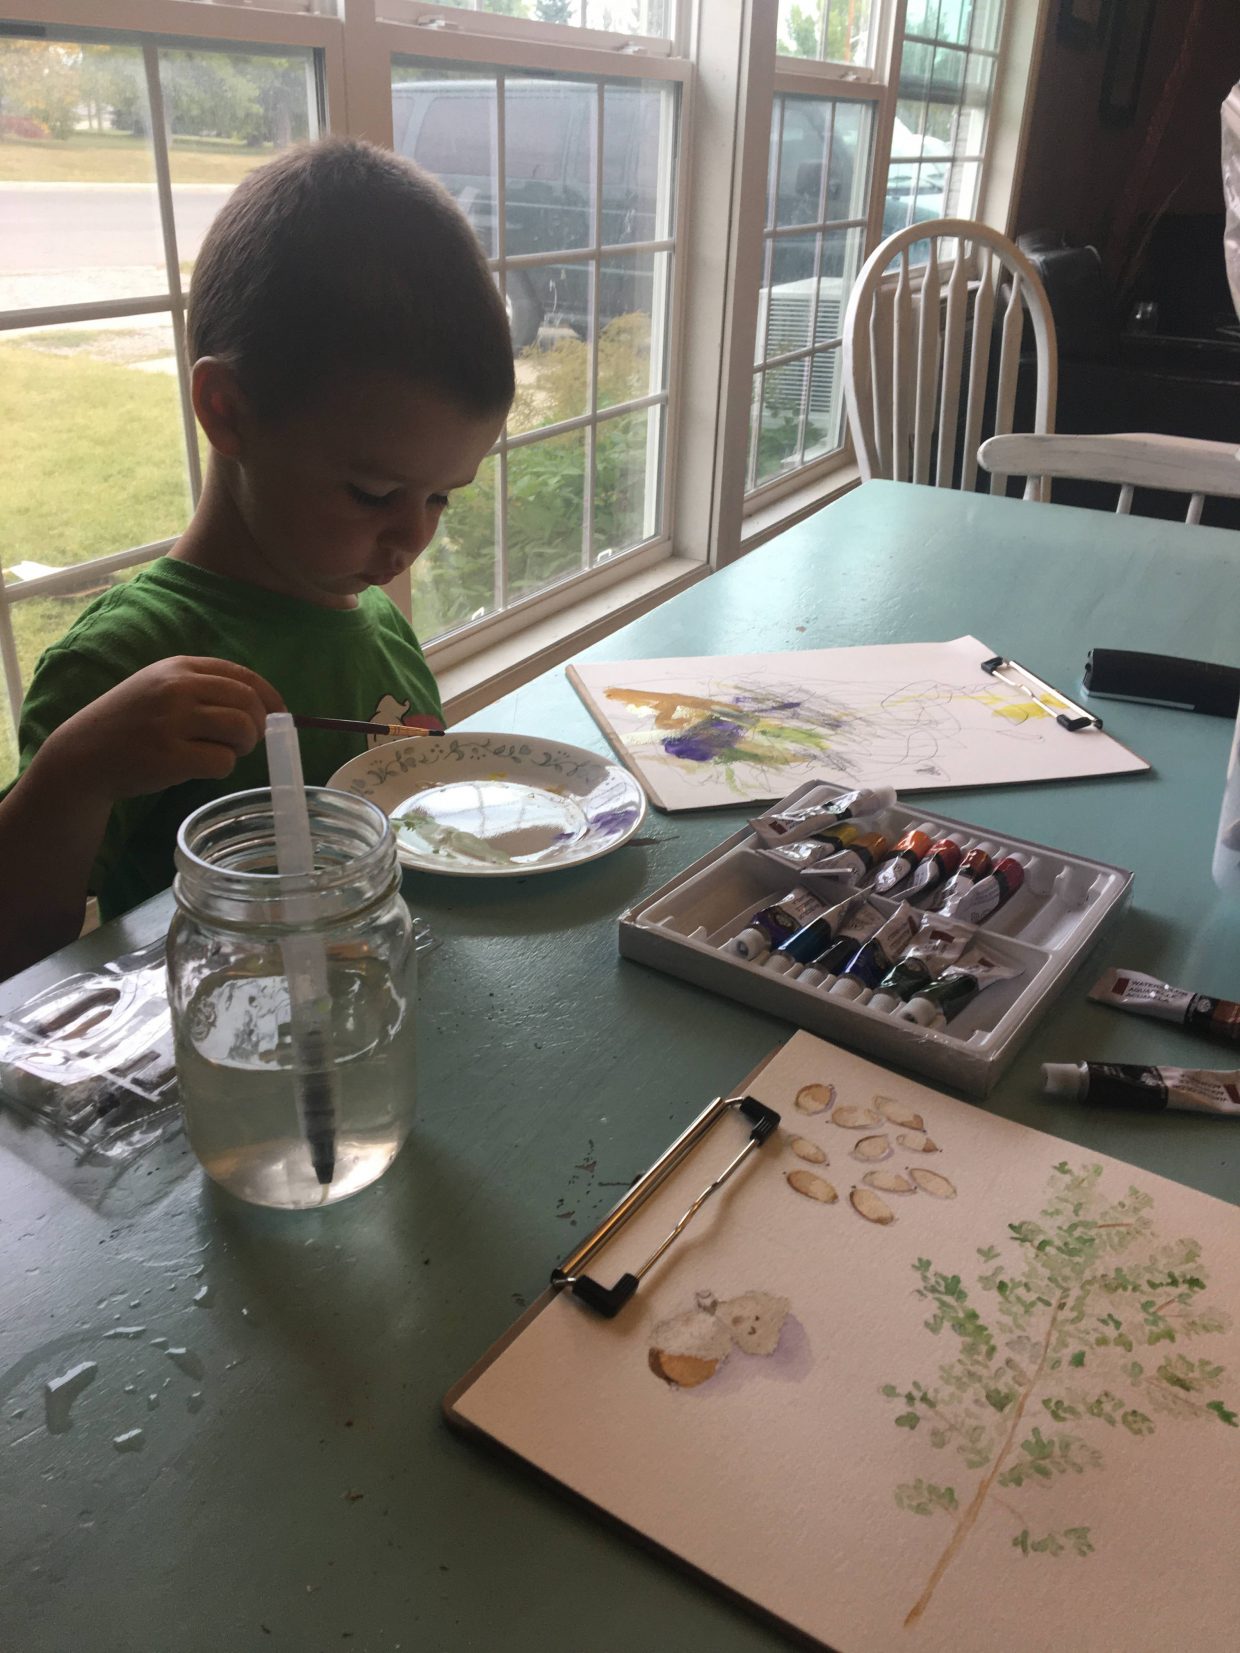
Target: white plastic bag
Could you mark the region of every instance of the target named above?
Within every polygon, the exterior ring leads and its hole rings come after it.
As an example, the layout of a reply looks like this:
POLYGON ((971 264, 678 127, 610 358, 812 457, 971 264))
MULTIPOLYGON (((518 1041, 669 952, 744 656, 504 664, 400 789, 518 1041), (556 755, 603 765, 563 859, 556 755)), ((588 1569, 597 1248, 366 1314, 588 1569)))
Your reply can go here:
POLYGON ((1222 172, 1226 217, 1224 236, 1225 261, 1234 304, 1240 316, 1240 84, 1236 84, 1222 105, 1222 172))

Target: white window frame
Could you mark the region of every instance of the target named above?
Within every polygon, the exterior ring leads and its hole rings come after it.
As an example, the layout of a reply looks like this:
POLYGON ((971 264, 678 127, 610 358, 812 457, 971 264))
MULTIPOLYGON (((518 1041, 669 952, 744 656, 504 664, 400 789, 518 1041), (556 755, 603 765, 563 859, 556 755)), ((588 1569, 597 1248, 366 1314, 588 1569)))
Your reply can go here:
MULTIPOLYGON (((668 533, 430 643, 427 658, 453 696, 501 693, 605 630, 608 611, 625 618, 720 566, 821 503, 850 479, 848 447, 768 483, 747 498, 744 491, 772 100, 780 90, 875 103, 874 179, 886 178, 905 0, 876 0, 874 66, 824 63, 776 56, 778 0, 677 0, 672 36, 633 36, 509 18, 416 0, 214 0, 0 0, 4 20, 86 40, 126 35, 148 43, 307 48, 317 53, 323 129, 392 146, 391 58, 404 57, 676 82, 680 100, 676 193, 678 225, 669 304, 663 500, 668 533)), ((1007 0, 978 214, 1004 228, 1023 150, 1028 72, 1036 62, 1050 0, 1007 0), (1007 72, 1011 53, 1025 72, 1007 72)), ((172 539, 108 554, 0 591, 0 660, 15 717, 22 689, 9 611, 17 600, 76 592, 98 576, 147 561, 175 543, 172 539)), ((76 307, 74 319, 183 307, 183 297, 161 296, 159 302, 76 307)), ((872 187, 866 248, 881 235, 883 191, 872 187)), ((23 313, 21 325, 65 321, 67 306, 23 313)), ((409 613, 408 577, 389 593, 409 613)))
MULTIPOLYGON (((872 27, 873 65, 852 65, 777 55, 773 91, 835 99, 862 99, 874 104, 876 125, 870 205, 864 251, 867 256, 882 240, 886 189, 899 87, 907 0, 875 0, 872 27)), ((1007 233, 1025 144, 1029 106, 1028 87, 1050 13, 1050 0, 1006 0, 995 56, 995 70, 984 151, 979 171, 975 216, 1007 233)), ((845 423, 842 447, 761 484, 745 495, 741 553, 770 538, 782 525, 800 519, 859 478, 853 446, 845 423)))

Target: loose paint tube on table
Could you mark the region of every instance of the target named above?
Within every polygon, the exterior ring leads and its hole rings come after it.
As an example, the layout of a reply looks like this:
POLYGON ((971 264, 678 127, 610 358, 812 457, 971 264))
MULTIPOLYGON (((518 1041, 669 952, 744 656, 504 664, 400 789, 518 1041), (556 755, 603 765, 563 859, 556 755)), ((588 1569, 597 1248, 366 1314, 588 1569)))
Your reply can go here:
POLYGON ((1042 1065, 1043 1088, 1047 1094, 1138 1111, 1156 1112, 1167 1109, 1240 1116, 1240 1072, 1224 1070, 1202 1070, 1123 1064, 1053 1063, 1042 1065))
POLYGON ((1224 1042, 1240 1042, 1240 1004, 1199 994, 1194 994, 1138 972, 1125 969, 1109 969, 1087 995, 1095 1001, 1140 1014, 1173 1022, 1193 1031, 1224 1042))

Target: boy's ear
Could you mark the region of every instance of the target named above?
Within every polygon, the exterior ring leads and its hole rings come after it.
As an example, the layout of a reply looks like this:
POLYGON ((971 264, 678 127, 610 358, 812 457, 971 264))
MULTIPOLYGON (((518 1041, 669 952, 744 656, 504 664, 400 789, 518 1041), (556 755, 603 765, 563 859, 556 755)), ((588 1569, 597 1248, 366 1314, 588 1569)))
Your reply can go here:
POLYGON ((218 358, 207 356, 195 362, 191 371, 191 395, 194 412, 212 448, 224 458, 235 459, 240 456, 242 441, 242 425, 246 410, 245 398, 234 371, 230 365, 218 358))

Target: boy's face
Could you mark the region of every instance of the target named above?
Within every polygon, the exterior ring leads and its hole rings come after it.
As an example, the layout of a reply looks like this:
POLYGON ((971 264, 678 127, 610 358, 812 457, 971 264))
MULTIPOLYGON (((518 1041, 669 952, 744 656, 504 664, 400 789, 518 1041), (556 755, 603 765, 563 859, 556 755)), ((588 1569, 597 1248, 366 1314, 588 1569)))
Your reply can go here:
POLYGON ((367 585, 384 585, 407 569, 429 544, 454 491, 469 484, 503 426, 504 415, 470 415, 434 391, 397 376, 378 375, 340 381, 306 408, 270 421, 242 411, 238 421, 234 495, 262 568, 262 583, 326 606, 350 608, 367 585))

